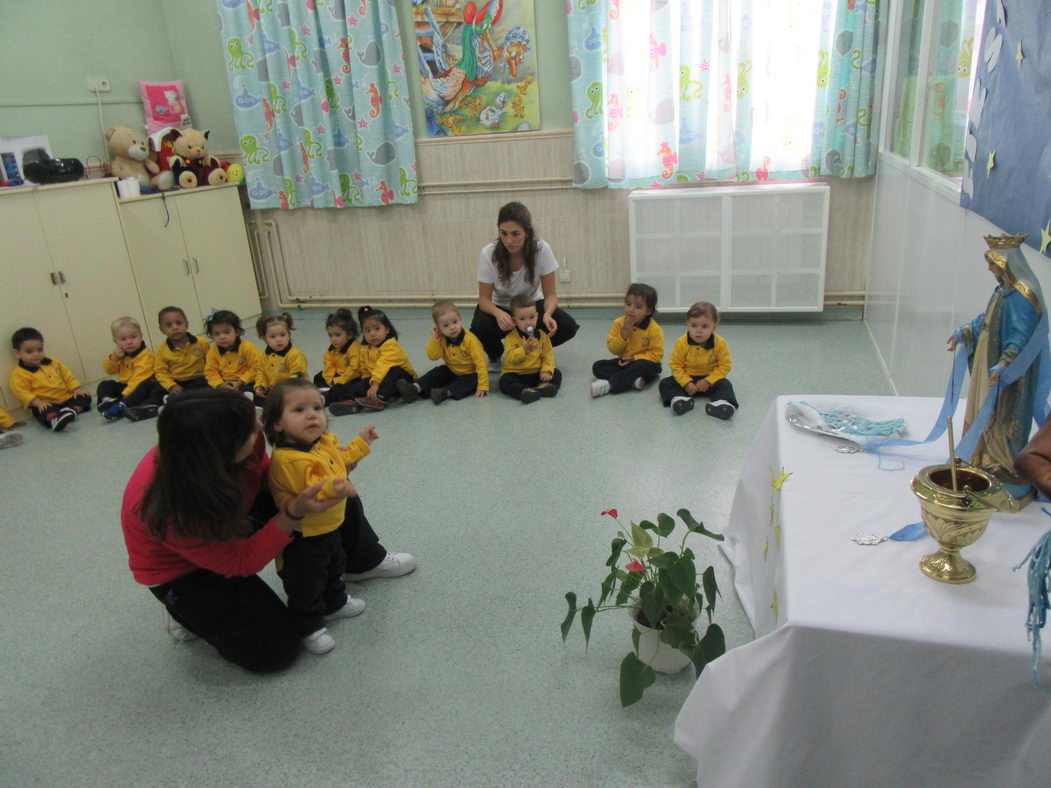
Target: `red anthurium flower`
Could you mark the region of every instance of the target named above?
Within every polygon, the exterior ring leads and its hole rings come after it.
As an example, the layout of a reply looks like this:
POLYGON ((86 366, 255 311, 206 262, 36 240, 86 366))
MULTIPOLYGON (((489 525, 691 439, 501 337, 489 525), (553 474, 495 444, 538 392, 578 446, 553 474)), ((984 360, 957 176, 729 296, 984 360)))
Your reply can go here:
POLYGON ((630 572, 635 573, 644 572, 645 568, 639 561, 635 560, 625 566, 625 569, 630 572))
POLYGON ((609 515, 614 518, 618 518, 618 510, 614 508, 612 509, 605 510, 600 513, 600 516, 605 515, 609 515))

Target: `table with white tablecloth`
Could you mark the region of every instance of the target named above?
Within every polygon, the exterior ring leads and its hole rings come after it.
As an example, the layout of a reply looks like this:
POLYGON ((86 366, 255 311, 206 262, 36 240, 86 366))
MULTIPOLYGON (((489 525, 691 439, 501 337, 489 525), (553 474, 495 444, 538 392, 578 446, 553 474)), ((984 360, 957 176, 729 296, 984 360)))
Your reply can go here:
MULTIPOLYGON (((675 741, 698 762, 698 786, 963 784, 968 785, 1051 785, 1051 699, 1032 684, 1025 624, 1028 601, 1026 571, 1012 571, 1051 523, 1037 502, 1016 515, 995 513, 983 538, 962 552, 977 567, 977 579, 964 586, 936 582, 919 571, 918 560, 938 547, 931 538, 861 547, 850 538, 859 531, 885 535, 920 519, 919 505, 908 484, 920 467, 947 461, 947 442, 888 450, 883 456, 835 451, 843 442, 793 427, 783 417, 788 402, 805 400, 824 410, 838 407, 875 419, 906 418, 910 437, 927 435, 942 401, 928 398, 783 396, 770 409, 743 465, 723 548, 735 571, 735 587, 757 639, 730 651, 706 667, 681 710, 675 725, 675 741)), ((1041 664, 1044 685, 1051 685, 1051 645, 1041 664)))

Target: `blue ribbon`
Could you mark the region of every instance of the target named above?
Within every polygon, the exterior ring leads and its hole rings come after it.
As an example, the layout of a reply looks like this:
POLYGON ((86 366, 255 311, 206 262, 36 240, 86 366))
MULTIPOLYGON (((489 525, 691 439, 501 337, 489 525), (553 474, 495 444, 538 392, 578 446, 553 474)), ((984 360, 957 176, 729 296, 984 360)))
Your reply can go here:
MULTIPOLYGON (((1032 643, 1032 651, 1030 663, 1031 674, 1034 685, 1043 691, 1039 681, 1039 666, 1041 654, 1041 631, 1046 623, 1048 609, 1051 605, 1049 601, 1049 579, 1051 579, 1051 530, 1048 530, 1037 542, 1022 561, 1013 568, 1017 572, 1028 560, 1029 566, 1027 575, 1029 598, 1026 626, 1028 636, 1032 643)), ((1040 507, 1044 513, 1051 516, 1051 512, 1045 507, 1040 507)))

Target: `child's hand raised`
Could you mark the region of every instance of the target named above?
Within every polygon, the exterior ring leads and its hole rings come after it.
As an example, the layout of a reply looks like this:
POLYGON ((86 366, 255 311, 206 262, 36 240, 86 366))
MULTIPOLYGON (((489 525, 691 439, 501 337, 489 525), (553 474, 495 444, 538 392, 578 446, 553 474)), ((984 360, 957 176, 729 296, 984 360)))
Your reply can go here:
POLYGON ((110 354, 109 358, 115 363, 121 361, 126 355, 123 350, 118 347, 110 354))
POLYGON ((523 340, 523 347, 527 353, 535 351, 539 348, 539 341, 532 337, 530 337, 523 340))
POLYGON ((374 425, 370 425, 365 427, 359 432, 359 436, 367 443, 370 444, 379 437, 374 425))
POLYGON ((440 338, 441 334, 437 326, 431 326, 431 334, 432 338, 436 339, 436 340, 440 338))
POLYGON ((635 327, 635 322, 632 316, 626 315, 620 331, 622 339, 629 339, 635 327))

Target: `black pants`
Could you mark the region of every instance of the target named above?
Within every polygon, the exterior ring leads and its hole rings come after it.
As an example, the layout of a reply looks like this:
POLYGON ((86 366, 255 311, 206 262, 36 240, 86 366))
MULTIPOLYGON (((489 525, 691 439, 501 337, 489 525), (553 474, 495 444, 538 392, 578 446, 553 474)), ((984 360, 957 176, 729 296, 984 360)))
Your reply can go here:
MULTIPOLYGON (((541 382, 539 373, 530 373, 526 374, 516 373, 505 373, 499 377, 499 388, 503 393, 516 399, 521 399, 521 393, 525 388, 538 386, 541 382)), ((550 383, 558 389, 561 383, 562 377, 560 370, 556 368, 553 373, 550 383)))
POLYGON ((71 408, 79 412, 85 412, 91 408, 91 401, 92 399, 90 395, 79 395, 70 398, 63 402, 50 404, 44 409, 31 408, 33 415, 40 424, 46 427, 50 427, 51 418, 61 410, 67 408, 71 408))
POLYGON ((204 375, 196 377, 182 380, 177 380, 174 382, 184 390, 189 390, 203 388, 210 388, 210 385, 204 375))
MULTIPOLYGON (((476 307, 474 313, 470 329, 480 341, 490 359, 497 359, 503 354, 503 337, 508 333, 500 328, 496 318, 476 307)), ((552 316, 557 325, 557 331, 550 339, 553 346, 558 346, 572 339, 580 328, 569 313, 558 307, 552 316)), ((546 328, 543 324, 544 300, 542 299, 535 303, 538 314, 538 327, 546 332, 546 328)), ((510 315, 509 309, 496 305, 500 309, 510 315)))
MULTIPOLYGON (((399 399, 400 395, 397 388, 397 382, 403 379, 413 383, 413 376, 402 367, 396 366, 389 370, 380 383, 377 392, 378 399, 388 402, 399 399)), ((367 389, 371 384, 367 378, 364 382, 367 389)), ((362 396, 366 393, 362 391, 362 396)))
POLYGON ((631 388, 637 378, 642 377, 648 382, 659 377, 661 370, 660 363, 647 360, 636 360, 625 366, 621 366, 618 358, 595 361, 592 371, 595 378, 608 380, 610 384, 610 393, 614 394, 623 392, 631 388))
MULTIPOLYGON (((725 400, 731 404, 736 409, 738 404, 732 384, 727 378, 723 378, 711 386, 707 391, 693 395, 707 397, 712 401, 725 400)), ((665 407, 669 406, 673 397, 690 397, 672 375, 661 380, 659 386, 659 391, 662 402, 665 407)), ((694 381, 702 380, 705 376, 692 376, 694 381)))
POLYGON ((336 402, 343 402, 351 400, 358 396, 363 396, 369 385, 367 379, 355 379, 342 383, 331 383, 325 380, 323 373, 319 372, 315 375, 313 382, 320 389, 329 389, 323 392, 326 406, 336 402))
POLYGON ((417 379, 416 383, 424 397, 429 396, 432 388, 445 387, 449 396, 453 399, 458 400, 472 395, 477 391, 478 377, 477 372, 463 375, 457 375, 445 364, 432 369, 417 379))
POLYGON ((280 560, 278 573, 287 596, 287 605, 295 623, 296 630, 301 638, 324 627, 323 616, 335 612, 345 605, 347 597, 342 576, 346 562, 339 529, 318 536, 303 537, 297 534, 292 543, 285 547, 280 560))
POLYGON ((142 405, 162 405, 165 392, 153 377, 140 383, 131 394, 126 397, 121 396, 126 384, 118 380, 107 379, 100 382, 97 388, 96 398, 99 413, 117 402, 123 401, 126 406, 131 407, 142 405), (112 401, 102 405, 103 400, 108 398, 112 401))

